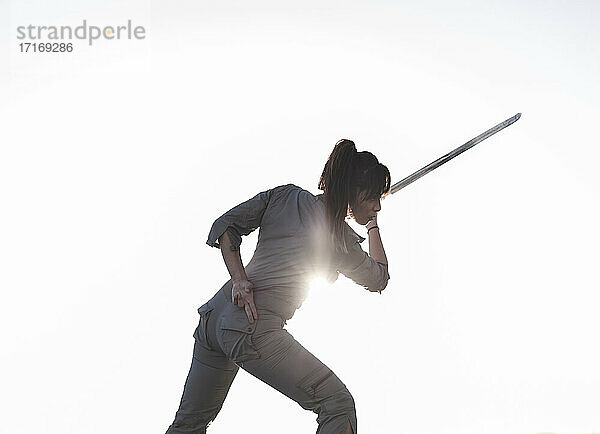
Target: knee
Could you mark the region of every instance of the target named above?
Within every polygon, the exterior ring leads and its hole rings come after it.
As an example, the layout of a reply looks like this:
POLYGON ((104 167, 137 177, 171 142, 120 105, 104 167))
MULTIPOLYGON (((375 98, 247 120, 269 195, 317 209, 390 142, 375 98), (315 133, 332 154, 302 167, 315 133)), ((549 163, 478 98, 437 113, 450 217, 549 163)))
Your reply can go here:
POLYGON ((356 421, 356 412, 354 399, 348 389, 345 387, 332 395, 322 400, 319 406, 318 413, 318 417, 317 421, 321 424, 331 420, 340 418, 345 420, 348 419, 352 421, 356 421))
POLYGON ((355 413, 355 403, 353 397, 349 391, 345 388, 344 388, 332 396, 324 400, 322 404, 322 411, 329 413, 355 413))
POLYGON ((353 430, 356 434, 356 416, 355 403, 351 394, 347 388, 341 381, 330 369, 323 365, 311 372, 300 380, 296 385, 305 392, 307 396, 305 400, 299 402, 304 409, 309 409, 318 414, 317 421, 320 427, 318 433, 341 432, 345 432, 345 428, 349 422, 353 430))

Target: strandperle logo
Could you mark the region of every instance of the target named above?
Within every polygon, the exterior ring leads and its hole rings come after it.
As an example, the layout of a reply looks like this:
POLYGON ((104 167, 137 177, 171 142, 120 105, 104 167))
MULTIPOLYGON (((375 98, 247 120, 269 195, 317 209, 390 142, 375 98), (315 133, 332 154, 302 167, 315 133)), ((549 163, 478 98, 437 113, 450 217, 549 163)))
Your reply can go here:
POLYGON ((107 40, 134 39, 145 39, 146 35, 146 29, 142 26, 132 26, 132 20, 127 20, 127 25, 98 27, 100 26, 88 26, 87 20, 83 20, 83 24, 77 27, 67 26, 40 26, 30 25, 17 27, 17 39, 21 40, 28 39, 37 41, 46 39, 49 40, 63 41, 76 39, 83 40, 87 40, 89 45, 92 45, 94 41, 102 38, 107 40))

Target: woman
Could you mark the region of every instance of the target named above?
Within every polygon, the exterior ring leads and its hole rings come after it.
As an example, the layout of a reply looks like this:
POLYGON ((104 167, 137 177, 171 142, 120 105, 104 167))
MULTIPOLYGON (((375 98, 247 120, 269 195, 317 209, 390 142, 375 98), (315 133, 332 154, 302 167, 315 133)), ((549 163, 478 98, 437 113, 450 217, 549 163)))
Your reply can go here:
POLYGON ((167 433, 206 433, 206 428, 220 411, 229 389, 240 367, 297 402, 303 408, 317 413, 318 433, 357 433, 355 406, 352 396, 340 379, 325 365, 294 339, 284 326, 306 297, 309 281, 317 274, 325 275, 329 281, 335 281, 339 271, 370 291, 381 291, 386 287, 389 277, 386 257, 377 225, 377 213, 380 209, 380 198, 390 190, 390 175, 388 169, 370 152, 357 152, 354 142, 341 139, 335 146, 324 168, 318 186, 324 193, 316 196, 292 184, 279 186, 261 193, 225 213, 214 222, 206 244, 220 248, 231 279, 206 303, 199 308, 200 320, 194 334, 195 341, 193 358, 178 411, 167 433), (260 230, 255 254, 245 268, 242 263, 239 250, 242 237, 260 226, 260 230), (365 239, 354 232, 345 220, 348 215, 361 225, 366 225, 369 241, 369 256, 359 245, 365 239))

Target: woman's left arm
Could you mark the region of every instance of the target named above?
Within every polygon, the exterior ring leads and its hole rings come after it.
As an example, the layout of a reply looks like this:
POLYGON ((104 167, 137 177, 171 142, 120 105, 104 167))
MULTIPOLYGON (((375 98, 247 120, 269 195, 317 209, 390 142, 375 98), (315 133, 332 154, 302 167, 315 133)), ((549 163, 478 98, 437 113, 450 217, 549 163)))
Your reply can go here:
POLYGON ((238 306, 244 308, 248 317, 250 323, 253 323, 258 317, 253 298, 253 287, 252 283, 248 281, 242 261, 239 249, 233 251, 231 241, 227 232, 224 232, 218 239, 224 261, 233 282, 232 291, 232 302, 238 306))
POLYGON ((279 197, 282 191, 296 187, 292 184, 286 184, 259 193, 250 199, 234 207, 215 220, 209 232, 207 244, 220 249, 233 283, 232 294, 232 302, 238 306, 245 308, 248 318, 251 323, 258 317, 253 299, 253 285, 247 278, 240 254, 241 237, 249 234, 260 226, 269 203, 273 199, 279 197))
POLYGON ((227 246, 228 249, 235 250, 239 250, 241 242, 241 237, 249 234, 260 226, 263 215, 266 209, 272 194, 278 187, 277 188, 261 192, 252 198, 234 207, 226 212, 214 221, 210 230, 208 237, 207 244, 213 247, 220 247, 219 241, 222 234, 227 231, 230 241, 227 246))

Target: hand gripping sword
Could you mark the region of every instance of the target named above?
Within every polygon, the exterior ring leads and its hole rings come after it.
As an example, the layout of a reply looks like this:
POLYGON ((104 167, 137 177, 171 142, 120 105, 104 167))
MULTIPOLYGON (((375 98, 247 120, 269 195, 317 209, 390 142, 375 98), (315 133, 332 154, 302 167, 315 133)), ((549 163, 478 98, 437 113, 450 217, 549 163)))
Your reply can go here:
POLYGON ((521 113, 517 113, 517 114, 491 128, 448 153, 401 180, 392 185, 388 194, 392 194, 403 188, 430 172, 467 150, 484 140, 517 121, 521 117, 521 113))

